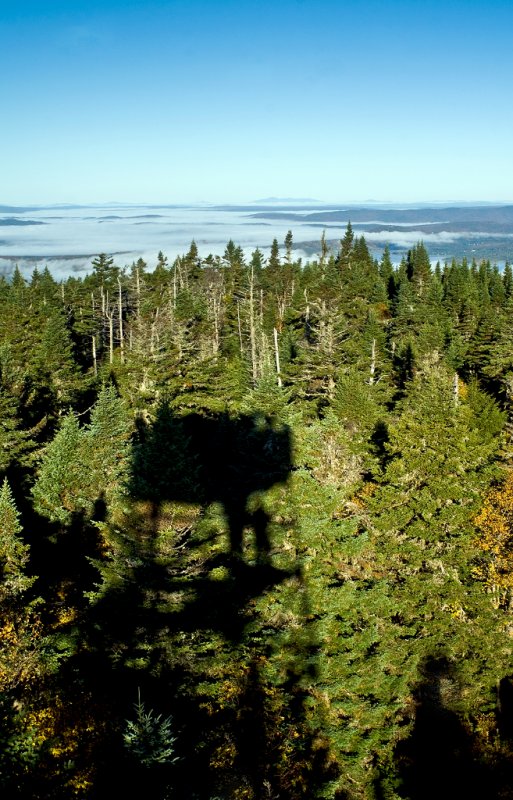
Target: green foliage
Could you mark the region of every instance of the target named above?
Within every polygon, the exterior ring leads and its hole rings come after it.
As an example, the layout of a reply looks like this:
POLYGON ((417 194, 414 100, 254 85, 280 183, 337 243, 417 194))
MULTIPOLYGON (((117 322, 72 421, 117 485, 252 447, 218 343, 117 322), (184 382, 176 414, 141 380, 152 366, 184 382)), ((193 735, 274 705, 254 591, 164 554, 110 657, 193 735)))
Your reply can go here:
POLYGON ((95 501, 101 499, 110 504, 122 493, 128 476, 128 450, 131 427, 123 402, 111 385, 101 390, 91 413, 91 420, 88 426, 81 428, 76 415, 72 411, 65 417, 53 440, 45 447, 32 493, 36 510, 54 521, 67 525, 75 514, 91 515, 95 501))
POLYGON ((83 511, 89 506, 92 474, 83 459, 85 436, 74 413, 70 412, 64 419, 55 437, 45 449, 38 472, 38 477, 33 489, 34 505, 36 510, 50 519, 64 524, 70 521, 73 514, 83 511))
POLYGON ((157 407, 155 418, 151 425, 139 424, 138 438, 133 451, 130 491, 135 498, 158 501, 173 496, 194 497, 197 486, 197 465, 189 446, 189 440, 183 426, 183 421, 173 413, 168 404, 162 403, 157 407))
POLYGON ((6 362, 9 357, 5 350, 0 355, 0 361, 2 368, 0 387, 0 471, 4 472, 14 463, 20 464, 25 462, 27 457, 34 445, 30 440, 30 432, 22 427, 22 421, 20 420, 19 407, 21 399, 20 394, 20 388, 15 379, 10 381, 7 373, 9 368, 6 362))
POLYGON ((155 715, 152 709, 146 711, 139 692, 138 701, 135 705, 136 720, 127 720, 123 738, 124 745, 127 751, 134 760, 144 768, 150 768, 157 765, 177 763, 178 757, 174 755, 176 738, 173 734, 172 717, 162 718, 162 715, 155 715))
POLYGON ((101 389, 91 412, 90 422, 85 431, 85 452, 83 457, 91 470, 91 482, 103 495, 107 502, 112 502, 118 495, 122 495, 128 478, 128 467, 130 451, 130 440, 133 426, 124 402, 118 395, 113 385, 109 384, 101 389))
POLYGON ((267 370, 260 380, 256 383, 255 387, 249 390, 242 398, 240 404, 240 409, 243 413, 250 414, 262 414, 271 416, 286 421, 288 417, 288 408, 291 398, 291 391, 278 385, 276 374, 267 370))
POLYGON ((34 357, 38 371, 45 382, 51 389, 60 408, 70 403, 78 389, 79 379, 77 367, 74 361, 71 339, 66 320, 62 311, 58 310, 51 310, 45 321, 34 357))
POLYGON ((230 240, 223 255, 200 258, 196 243, 170 267, 162 251, 152 273, 142 261, 122 272, 105 253, 94 260, 92 275, 58 284, 47 272, 35 271, 29 284, 17 270, 11 282, 0 281, 0 471, 8 477, 0 491, 0 592, 4 619, 0 628, 1 786, 7 796, 98 797, 130 794, 151 775, 162 788, 170 777, 200 800, 216 795, 236 800, 409 797, 419 741, 437 740, 439 718, 429 736, 421 733, 426 697, 471 735, 475 754, 486 740, 487 752, 504 753, 504 719, 495 711, 494 688, 511 670, 509 579, 492 575, 501 538, 507 539, 506 495, 493 487, 508 460, 513 368, 511 345, 511 268, 453 262, 432 270, 427 249, 419 242, 396 270, 386 249, 380 263, 348 224, 338 254, 332 255, 323 234, 319 261, 294 262, 292 233, 287 233, 283 255, 275 239, 267 265, 257 249, 247 264, 242 249, 230 240), (133 719, 125 720, 126 695, 139 683, 153 706, 173 711, 173 720, 137 702, 133 719))
POLYGON ((22 529, 17 511, 7 479, 5 478, 0 491, 0 602, 11 600, 24 591, 32 584, 33 580, 25 575, 25 570, 29 556, 29 550, 28 545, 24 544, 20 536, 22 529))
POLYGON ((101 252, 92 262, 93 271, 90 279, 96 284, 105 289, 114 289, 119 270, 114 264, 114 259, 106 254, 101 252))

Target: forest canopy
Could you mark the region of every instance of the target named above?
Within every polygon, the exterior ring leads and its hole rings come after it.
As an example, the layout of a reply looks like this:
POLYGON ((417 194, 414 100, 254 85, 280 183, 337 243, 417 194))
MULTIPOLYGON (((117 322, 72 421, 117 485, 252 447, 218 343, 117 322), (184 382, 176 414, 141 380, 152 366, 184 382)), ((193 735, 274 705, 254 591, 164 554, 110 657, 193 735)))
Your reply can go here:
POLYGON ((153 266, 141 260, 121 269, 108 254, 97 255, 90 275, 57 281, 47 269, 0 279, 0 786, 6 797, 98 798, 130 796, 154 786, 154 797, 308 800, 315 797, 345 800, 512 797, 513 479, 511 441, 513 374, 513 271, 485 262, 433 264, 422 242, 395 266, 387 249, 377 261, 349 224, 335 253, 322 237, 319 258, 303 263, 294 257, 292 234, 272 246, 268 260, 257 248, 249 258, 230 240, 223 254, 200 258, 195 243, 171 265, 162 252, 153 266))

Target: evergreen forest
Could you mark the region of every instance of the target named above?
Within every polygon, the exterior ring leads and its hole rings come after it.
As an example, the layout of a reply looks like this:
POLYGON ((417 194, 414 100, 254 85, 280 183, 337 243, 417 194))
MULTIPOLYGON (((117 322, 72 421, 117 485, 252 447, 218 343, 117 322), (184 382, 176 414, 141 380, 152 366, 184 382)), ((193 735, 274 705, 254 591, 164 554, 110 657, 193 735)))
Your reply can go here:
POLYGON ((122 269, 105 253, 94 259, 91 273, 56 281, 47 268, 0 279, 0 786, 3 798, 138 798, 194 800, 505 800, 513 795, 513 269, 463 260, 433 265, 422 242, 395 266, 387 249, 377 261, 349 223, 335 251, 322 236, 318 258, 305 263, 297 258, 291 233, 265 257, 258 248, 249 257, 231 240, 222 254, 201 258, 195 244, 172 264, 161 251, 155 265, 139 261, 122 269))

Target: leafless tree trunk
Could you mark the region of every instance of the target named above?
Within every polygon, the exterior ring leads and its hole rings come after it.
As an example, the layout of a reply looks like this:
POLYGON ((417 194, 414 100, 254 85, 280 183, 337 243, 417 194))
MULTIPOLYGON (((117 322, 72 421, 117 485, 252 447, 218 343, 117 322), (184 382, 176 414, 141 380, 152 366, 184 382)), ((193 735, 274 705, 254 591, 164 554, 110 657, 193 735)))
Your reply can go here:
POLYGON ((453 383, 453 395, 454 405, 457 407, 459 404, 459 377, 457 373, 454 374, 453 383))
POLYGON ((120 279, 118 276, 118 310, 119 330, 120 352, 120 357, 121 363, 124 363, 124 341, 122 303, 122 288, 120 279))
POLYGON ((150 349, 151 357, 155 358, 155 346, 158 341, 157 325, 159 314, 159 308, 157 307, 155 314, 154 320, 151 326, 150 349))
POLYGON ((114 329, 113 320, 114 312, 112 309, 109 314, 107 314, 108 321, 109 325, 109 362, 112 366, 114 360, 113 356, 114 348, 114 329))
POLYGON ((249 293, 249 315, 250 337, 251 362, 252 366, 252 375, 253 383, 255 384, 258 376, 257 367, 256 342, 254 308, 254 267, 251 266, 249 293))
POLYGON ((275 359, 278 385, 281 389, 282 384, 280 364, 278 342, 278 332, 276 328, 273 329, 274 339, 275 359))
POLYGON ((140 299, 141 294, 140 283, 140 273, 139 268, 140 267, 136 266, 135 274, 136 280, 136 315, 138 320, 140 316, 140 308, 141 304, 140 299))
POLYGON ((238 327, 238 331, 240 347, 240 351, 243 356, 243 347, 242 330, 241 326, 240 307, 240 303, 237 299, 237 313, 238 327))
POLYGON ((92 353, 93 365, 94 375, 97 376, 97 363, 96 342, 96 336, 94 335, 90 338, 92 338, 92 353))
POLYGON ((374 337, 372 341, 371 356, 370 372, 369 385, 373 385, 375 381, 376 361, 376 340, 374 337))

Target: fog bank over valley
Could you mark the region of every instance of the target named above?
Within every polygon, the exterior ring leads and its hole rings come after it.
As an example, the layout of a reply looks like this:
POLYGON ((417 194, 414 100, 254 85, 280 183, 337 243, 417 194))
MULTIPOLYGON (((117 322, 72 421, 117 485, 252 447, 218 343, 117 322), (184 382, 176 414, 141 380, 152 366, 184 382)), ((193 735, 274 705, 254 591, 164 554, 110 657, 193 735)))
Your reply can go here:
POLYGON ((101 252, 113 255, 117 264, 123 267, 142 257, 152 269, 161 249, 170 262, 188 250, 193 238, 202 257, 211 253, 222 256, 227 242, 231 239, 249 255, 257 246, 267 255, 274 237, 282 244, 288 230, 292 230, 296 257, 313 258, 319 253, 322 231, 335 252, 349 220, 357 235, 364 235, 374 255, 379 258, 386 243, 390 247, 393 259, 397 262, 417 241, 424 241, 433 259, 488 258, 499 263, 513 259, 513 206, 501 205, 422 206, 412 207, 322 205, 317 201, 281 201, 274 199, 244 206, 144 206, 130 205, 21 207, 0 205, 0 272, 9 276, 17 263, 24 274, 29 274, 36 267, 48 267, 57 278, 89 272, 92 259, 101 252))

